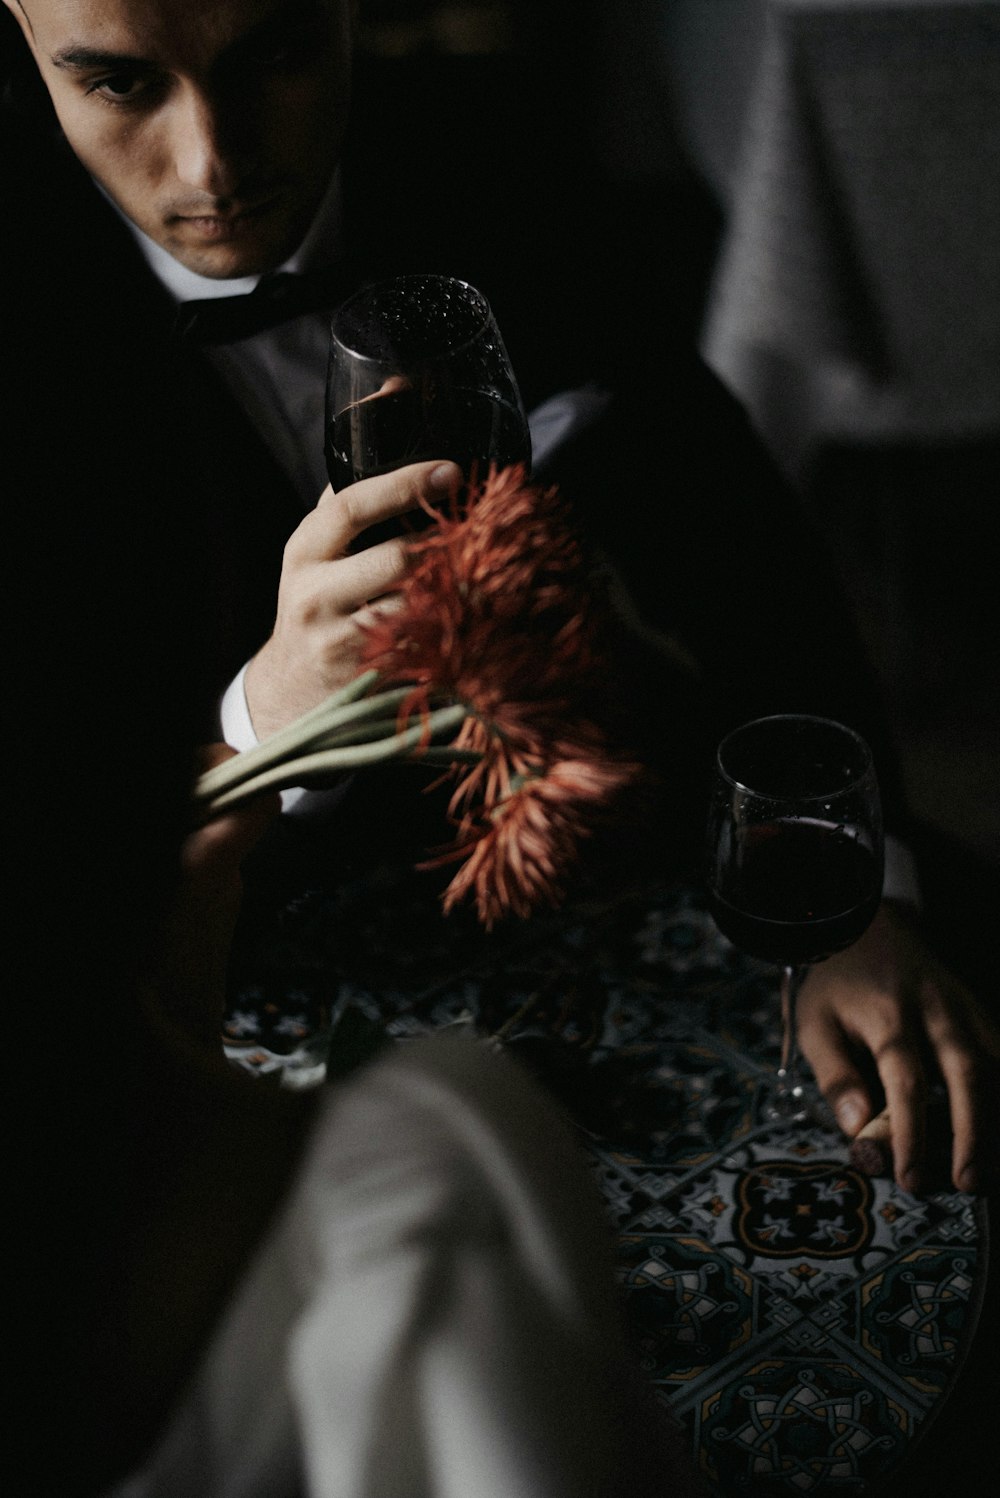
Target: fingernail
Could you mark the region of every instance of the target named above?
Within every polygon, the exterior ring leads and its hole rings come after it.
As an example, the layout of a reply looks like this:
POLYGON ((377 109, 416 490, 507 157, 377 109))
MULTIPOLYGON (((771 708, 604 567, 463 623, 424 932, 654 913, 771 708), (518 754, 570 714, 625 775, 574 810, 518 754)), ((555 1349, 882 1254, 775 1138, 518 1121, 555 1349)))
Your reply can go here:
POLYGON ((430 487, 438 491, 447 492, 455 487, 460 477, 460 471, 455 463, 442 463, 432 470, 428 478, 428 483, 430 487))
POLYGON ((858 1097, 853 1095, 848 1095, 841 1098, 836 1105, 835 1112, 838 1124, 844 1133, 848 1135, 853 1135, 860 1129, 865 1118, 865 1106, 858 1097))
POLYGON ((922 1177, 919 1169, 912 1166, 906 1166, 899 1171, 897 1179, 899 1184, 902 1189, 912 1195, 919 1195, 922 1183, 922 1177))
POLYGON ((975 1165, 970 1163, 962 1168, 957 1174, 956 1183, 959 1190, 971 1193, 977 1190, 979 1183, 979 1174, 975 1165))

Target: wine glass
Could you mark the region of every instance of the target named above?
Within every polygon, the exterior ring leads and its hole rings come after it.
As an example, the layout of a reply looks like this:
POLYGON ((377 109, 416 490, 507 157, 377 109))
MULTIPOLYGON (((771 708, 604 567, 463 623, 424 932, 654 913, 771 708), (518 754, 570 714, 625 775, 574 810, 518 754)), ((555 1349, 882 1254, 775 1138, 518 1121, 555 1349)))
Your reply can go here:
POLYGON ((796 997, 810 965, 854 943, 869 926, 881 898, 884 852, 880 796, 870 748, 855 731, 837 722, 816 716, 788 714, 755 719, 728 734, 717 748, 707 833, 708 888, 711 912, 721 932, 746 953, 781 966, 782 1056, 767 1114, 773 1119, 800 1121, 808 1116, 796 1030, 796 997))
POLYGON ((516 380, 488 301, 476 288, 460 280, 435 274, 404 275, 363 288, 340 307, 332 320, 327 382, 325 452, 329 477, 335 491, 357 480, 425 459, 452 459, 471 477, 473 469, 483 478, 490 467, 530 462, 530 435, 516 380))

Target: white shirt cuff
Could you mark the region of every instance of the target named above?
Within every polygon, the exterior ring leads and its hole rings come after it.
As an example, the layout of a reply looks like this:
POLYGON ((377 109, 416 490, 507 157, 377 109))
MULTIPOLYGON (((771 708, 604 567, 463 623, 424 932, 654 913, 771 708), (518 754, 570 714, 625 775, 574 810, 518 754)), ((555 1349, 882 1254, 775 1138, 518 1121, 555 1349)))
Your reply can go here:
POLYGON ((220 720, 222 737, 229 746, 240 752, 253 747, 259 742, 254 729, 246 697, 244 684, 248 662, 243 667, 227 688, 220 705, 220 720))
MULTIPOLYGON (((257 745, 259 741, 254 728, 245 692, 245 675, 248 662, 232 681, 223 696, 220 706, 220 723, 223 740, 231 747, 241 752, 257 745)), ((282 812, 293 812, 298 815, 317 816, 331 809, 340 802, 352 777, 345 775, 344 780, 333 788, 315 791, 304 787, 295 787, 283 790, 280 794, 282 812)))

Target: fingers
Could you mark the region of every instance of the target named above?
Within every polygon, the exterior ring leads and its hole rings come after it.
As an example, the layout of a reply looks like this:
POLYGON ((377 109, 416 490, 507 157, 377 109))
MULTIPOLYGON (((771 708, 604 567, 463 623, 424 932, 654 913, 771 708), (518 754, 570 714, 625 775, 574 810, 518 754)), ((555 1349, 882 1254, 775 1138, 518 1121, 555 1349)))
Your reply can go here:
POLYGON ((403 598, 397 593, 387 593, 360 607, 355 614, 355 623, 363 630, 372 626, 378 621, 399 613, 403 606, 403 598))
POLYGON ((848 1136, 853 1138, 883 1104, 892 1112, 894 1175, 904 1189, 919 1190, 924 1164, 927 1083, 923 1052, 927 1040, 912 993, 913 933, 894 919, 883 905, 867 932, 853 947, 826 960, 811 971, 800 995, 800 1038, 803 1051, 814 1068, 820 1086, 848 1136))
POLYGON ((279 794, 262 793, 235 810, 214 818, 185 839, 181 851, 181 865, 183 872, 195 878, 206 877, 238 869, 243 860, 260 839, 270 823, 280 812, 281 804, 279 794))
MULTIPOLYGON (((263 794, 240 808, 210 821, 186 838, 181 847, 181 867, 184 874, 198 883, 237 874, 242 861, 259 840, 270 823, 280 811, 280 797, 276 794, 263 794)), ((199 769, 204 771, 234 756, 236 751, 227 745, 219 743, 201 747, 198 754, 199 769)))
POLYGON ((877 1089, 865 1078, 855 1058, 865 1054, 874 1065, 886 1108, 892 1119, 892 1148, 895 1178, 902 1188, 915 1192, 921 1188, 924 1170, 927 1081, 921 1050, 920 1024, 911 1006, 880 986, 851 975, 851 982, 839 983, 835 974, 825 974, 814 995, 817 1003, 805 1007, 800 1028, 800 1043, 843 1132, 853 1139, 878 1111, 877 1089))
POLYGON ((858 1052, 867 1053, 874 1061, 886 1108, 893 1118, 892 1143, 895 1177, 904 1190, 919 1190, 923 1174, 927 1083, 917 1038, 907 1012, 877 987, 857 984, 839 991, 836 982, 823 981, 818 1003, 803 1006, 799 1028, 800 1047, 812 1066, 818 1084, 845 1135, 852 1138, 875 1116, 879 1100, 854 1059, 858 1052))
POLYGON ((857 946, 814 968, 802 989, 799 1005, 799 1042, 844 1132, 856 1141, 882 1103, 880 1154, 891 1151, 894 1176, 901 1187, 915 1193, 942 1185, 942 1165, 948 1151, 951 1180, 957 1190, 984 1190, 991 1161, 984 1144, 1000 1078, 1000 1032, 960 982, 940 964, 907 922, 880 917, 857 946))
POLYGON ((868 1121, 852 1141, 850 1155, 851 1164, 869 1176, 888 1174, 892 1163, 892 1126, 888 1108, 868 1121))
POLYGON ((196 752, 196 765, 198 773, 203 773, 235 756, 236 752, 229 744, 220 741, 209 744, 200 745, 196 752))
POLYGON ((872 1037, 872 1047, 885 1095, 887 1111, 892 1121, 893 1176, 902 1189, 917 1194, 925 1185, 927 1080, 915 1034, 897 1021, 880 1034, 872 1037))
MULTIPOLYGON (((208 823, 186 839, 181 850, 181 878, 158 929, 158 940, 149 954, 146 990, 161 1015, 205 1050, 217 1055, 225 994, 227 960, 242 895, 240 864, 281 806, 278 796, 265 795, 249 805, 208 823)), ((222 743, 206 747, 198 754, 199 768, 206 769, 231 757, 235 751, 222 743)))
POLYGON ((327 594, 328 606, 338 613, 355 613, 364 606, 395 592, 400 586, 407 573, 407 554, 404 542, 399 537, 379 542, 339 561, 335 574, 332 570, 324 575, 322 584, 327 594))
POLYGON ((463 478, 455 463, 420 463, 352 485, 337 493, 327 488, 315 510, 302 522, 286 545, 274 628, 270 637, 248 664, 242 683, 255 732, 260 739, 280 729, 354 678, 361 668, 363 624, 373 606, 380 606, 399 589, 407 572, 408 552, 398 534, 374 544, 373 527, 384 525, 422 503, 441 503, 443 496, 456 493, 463 478), (352 545, 359 536, 363 539, 357 549, 352 545))
POLYGON ((958 1189, 973 1192, 985 1188, 988 1172, 987 1141, 982 1137, 988 1108, 996 1109, 995 1088, 1000 1076, 1000 1044, 995 1029, 969 992, 950 974, 940 970, 925 981, 923 996, 924 1022, 948 1095, 952 1129, 951 1169, 953 1182, 958 1189))
POLYGON ((284 577, 279 595, 278 622, 283 626, 292 623, 303 629, 318 628, 353 634, 353 616, 367 605, 394 593, 400 588, 408 570, 408 557, 404 541, 397 536, 335 560, 314 562, 296 568, 284 577))
POLYGON ((300 565, 304 562, 331 560, 344 557, 357 537, 373 526, 419 508, 421 502, 438 503, 456 492, 461 480, 461 471, 455 463, 426 462, 407 466, 373 478, 362 480, 336 492, 327 487, 314 510, 297 529, 286 547, 286 562, 300 565))
POLYGON ((851 1045, 835 1014, 819 1004, 811 1005, 800 1003, 798 1034, 800 1047, 812 1067, 818 1086, 832 1109, 842 1131, 849 1137, 855 1137, 876 1112, 877 1101, 853 1058, 851 1045))

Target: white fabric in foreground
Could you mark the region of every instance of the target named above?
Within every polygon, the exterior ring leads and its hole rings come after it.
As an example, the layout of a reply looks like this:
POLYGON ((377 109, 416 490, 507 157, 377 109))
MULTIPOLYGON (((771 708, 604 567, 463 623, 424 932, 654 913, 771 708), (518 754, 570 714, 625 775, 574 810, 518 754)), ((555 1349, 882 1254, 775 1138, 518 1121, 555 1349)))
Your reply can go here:
POLYGON ((114 1498, 509 1498, 669 1498, 698 1491, 676 1433, 624 1354, 609 1253, 610 1237, 597 1192, 561 1116, 514 1064, 466 1036, 440 1035, 406 1044, 343 1087, 325 1092, 310 1146, 290 1202, 246 1277, 168 1431, 143 1471, 115 1489, 114 1498))

